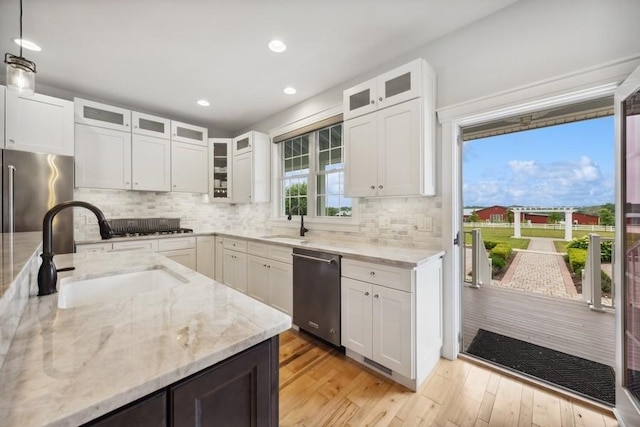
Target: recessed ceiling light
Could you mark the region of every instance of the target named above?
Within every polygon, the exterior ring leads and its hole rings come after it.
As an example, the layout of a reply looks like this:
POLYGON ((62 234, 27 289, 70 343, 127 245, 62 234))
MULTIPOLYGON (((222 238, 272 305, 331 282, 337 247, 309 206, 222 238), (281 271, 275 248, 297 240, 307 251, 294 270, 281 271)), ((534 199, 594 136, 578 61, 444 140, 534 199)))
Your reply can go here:
POLYGON ((271 40, 268 45, 269 49, 274 52, 279 53, 283 52, 286 50, 286 46, 282 41, 278 40, 271 40))
POLYGON ((35 43, 25 39, 21 39, 17 38, 13 41, 18 45, 24 47, 22 48, 28 49, 34 51, 40 51, 42 50, 40 46, 39 46, 35 43))
POLYGON ((206 107, 210 106, 210 104, 207 100, 201 99, 202 100, 198 100, 197 103, 198 105, 206 107))
POLYGON ((285 87, 283 91, 285 94, 292 95, 296 93, 297 92, 295 88, 291 87, 285 87))

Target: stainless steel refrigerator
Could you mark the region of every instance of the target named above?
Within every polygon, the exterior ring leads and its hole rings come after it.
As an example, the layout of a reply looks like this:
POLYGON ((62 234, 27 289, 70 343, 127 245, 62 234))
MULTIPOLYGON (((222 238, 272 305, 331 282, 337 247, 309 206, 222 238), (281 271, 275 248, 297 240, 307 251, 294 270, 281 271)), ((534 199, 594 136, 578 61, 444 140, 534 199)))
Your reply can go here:
MULTIPOLYGON (((2 233, 14 232, 42 231, 43 217, 50 208, 62 202, 73 200, 73 181, 74 166, 73 157, 48 154, 32 153, 13 150, 0 150, 2 158, 2 233)), ((53 225, 53 249, 55 254, 70 253, 74 252, 73 225, 73 213, 71 209, 66 209, 56 215, 53 225)))

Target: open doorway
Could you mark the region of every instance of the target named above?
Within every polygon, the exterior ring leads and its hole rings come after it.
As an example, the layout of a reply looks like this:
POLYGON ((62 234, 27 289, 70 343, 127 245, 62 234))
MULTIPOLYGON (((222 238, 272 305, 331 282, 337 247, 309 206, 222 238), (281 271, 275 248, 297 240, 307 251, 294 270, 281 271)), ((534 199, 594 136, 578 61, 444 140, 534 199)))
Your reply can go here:
POLYGON ((615 404, 615 324, 611 277, 611 250, 615 227, 614 216, 615 209, 613 99, 607 97, 466 127, 462 128, 462 166, 463 222, 465 234, 464 265, 465 285, 462 292, 464 352, 610 405, 615 404))

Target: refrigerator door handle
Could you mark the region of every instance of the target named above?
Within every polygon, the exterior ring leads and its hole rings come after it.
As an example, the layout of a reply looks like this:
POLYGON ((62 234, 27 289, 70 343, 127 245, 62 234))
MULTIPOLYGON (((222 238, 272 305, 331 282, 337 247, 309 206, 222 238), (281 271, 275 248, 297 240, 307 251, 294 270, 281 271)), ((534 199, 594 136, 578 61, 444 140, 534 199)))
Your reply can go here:
POLYGON ((15 172, 16 168, 12 165, 8 165, 9 177, 8 175, 9 181, 8 189, 9 197, 9 204, 8 208, 9 222, 9 232, 14 234, 15 230, 15 217, 14 196, 15 182, 14 184, 15 176, 15 172))

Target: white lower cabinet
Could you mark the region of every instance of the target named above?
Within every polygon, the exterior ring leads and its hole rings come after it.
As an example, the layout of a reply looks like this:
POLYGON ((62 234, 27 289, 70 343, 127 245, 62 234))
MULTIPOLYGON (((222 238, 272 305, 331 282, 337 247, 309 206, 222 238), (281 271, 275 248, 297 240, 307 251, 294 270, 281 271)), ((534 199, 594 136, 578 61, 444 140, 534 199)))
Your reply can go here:
POLYGON ((196 253, 195 249, 178 249, 174 250, 159 252, 162 255, 172 260, 193 270, 196 270, 196 253))
POLYGON ((216 238, 213 236, 198 236, 196 239, 196 271, 204 275, 213 279, 215 278, 215 270, 216 262, 215 251, 216 243, 215 245, 216 238))
POLYGON ((437 257, 415 268, 404 268, 370 263, 343 258, 341 285, 341 343, 347 350, 347 355, 387 375, 398 382, 414 390, 421 384, 439 359, 442 343, 441 309, 442 259, 437 257))
POLYGON ((253 255, 249 255, 247 264, 248 270, 248 294, 254 298, 271 306, 289 315, 292 315, 292 310, 293 298, 292 294, 293 282, 293 265, 278 261, 253 255))
POLYGON ((224 279, 223 275, 224 263, 224 238, 220 236, 215 236, 215 259, 214 280, 223 283, 224 279))
POLYGON ((224 250, 223 275, 223 282, 227 285, 241 292, 246 294, 248 290, 247 265, 247 254, 245 253, 227 249, 224 250))
POLYGON ((342 311, 342 345, 408 378, 412 377, 411 351, 412 347, 411 337, 412 325, 412 294, 343 277, 341 285, 342 311))

